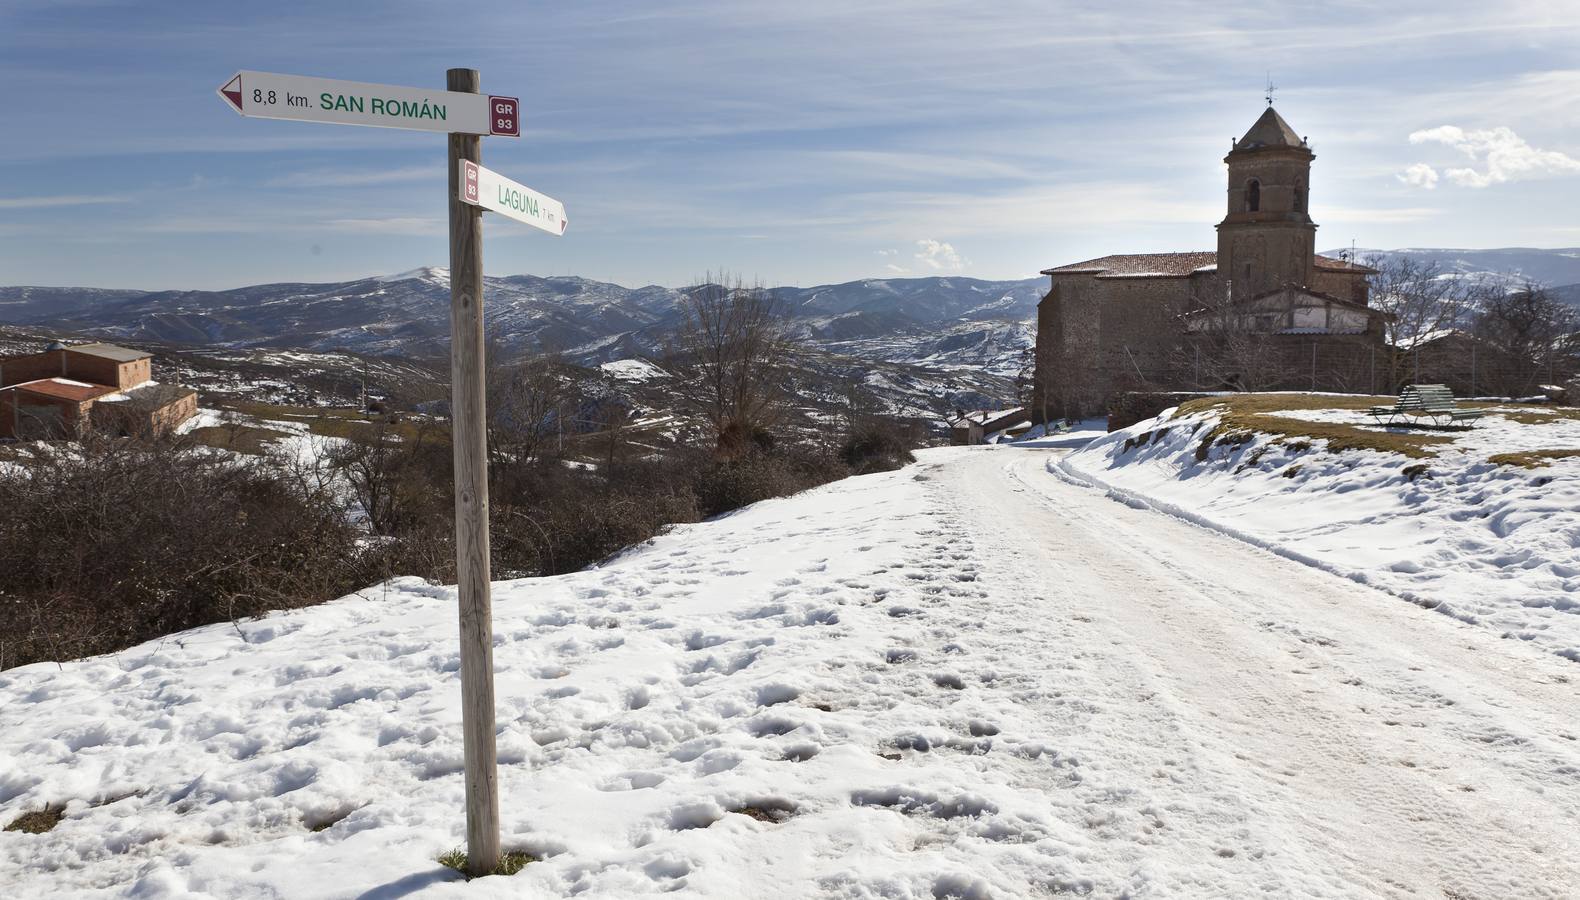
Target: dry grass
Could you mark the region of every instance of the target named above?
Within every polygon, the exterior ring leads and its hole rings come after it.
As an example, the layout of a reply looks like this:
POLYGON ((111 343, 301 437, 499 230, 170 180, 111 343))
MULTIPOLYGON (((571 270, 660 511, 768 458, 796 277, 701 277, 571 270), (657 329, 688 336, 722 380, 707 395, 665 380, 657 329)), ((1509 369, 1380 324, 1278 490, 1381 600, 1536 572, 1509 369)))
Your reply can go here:
POLYGON ((426 428, 418 421, 366 415, 353 408, 321 407, 303 407, 247 401, 234 401, 221 405, 221 409, 229 409, 259 420, 304 424, 312 434, 326 437, 353 438, 369 435, 382 418, 384 433, 408 441, 420 438, 433 439, 442 433, 442 429, 426 428))
POLYGON ((1364 413, 1373 406, 1391 405, 1396 398, 1349 395, 1311 395, 1267 393, 1204 398, 1189 401, 1179 407, 1176 416, 1212 410, 1221 410, 1221 420, 1204 439, 1202 456, 1214 443, 1244 444, 1246 431, 1271 434, 1276 440, 1293 445, 1318 439, 1326 441, 1329 451, 1370 450, 1396 453, 1412 458, 1430 458, 1433 454, 1430 448, 1451 443, 1451 437, 1407 431, 1381 431, 1359 428, 1371 423, 1364 413), (1355 410, 1357 415, 1355 424, 1315 422, 1278 416, 1277 412, 1295 410, 1323 410, 1328 409, 1355 410))
POLYGON ((43 809, 24 813, 7 825, 3 830, 9 832, 13 831, 31 834, 42 834, 50 831, 62 820, 64 807, 47 806, 43 809))
POLYGON ((1501 465, 1511 465, 1531 469, 1549 466, 1553 460, 1580 457, 1580 449, 1551 449, 1494 454, 1489 457, 1489 462, 1501 465))
POLYGON ((743 815, 760 822, 771 824, 780 824, 795 815, 797 811, 794 806, 778 801, 766 801, 756 804, 749 804, 730 809, 731 813, 743 815))
POLYGON ((269 442, 289 437, 289 433, 277 430, 247 425, 221 425, 196 428, 189 433, 191 438, 199 444, 225 450, 256 456, 264 455, 269 442))
POLYGON ((1521 404, 1507 404, 1486 408, 1490 414, 1496 414, 1515 422, 1527 425, 1538 425, 1549 424, 1563 420, 1580 420, 1580 408, 1540 406, 1521 404))

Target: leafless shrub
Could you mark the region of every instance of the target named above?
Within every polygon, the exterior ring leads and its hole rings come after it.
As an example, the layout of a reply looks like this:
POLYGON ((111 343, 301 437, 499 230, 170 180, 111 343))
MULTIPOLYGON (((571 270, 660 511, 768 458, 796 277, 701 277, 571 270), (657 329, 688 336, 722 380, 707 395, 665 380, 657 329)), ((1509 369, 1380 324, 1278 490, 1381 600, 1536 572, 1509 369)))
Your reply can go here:
POLYGON ((452 515, 453 497, 451 490, 450 467, 451 448, 446 430, 433 422, 420 422, 415 437, 402 440, 380 423, 371 424, 367 431, 339 444, 324 454, 329 467, 343 476, 372 531, 379 536, 400 536, 420 526, 452 515))
POLYGON ((542 353, 491 367, 488 376, 488 436, 490 456, 497 461, 525 460, 536 457, 553 447, 566 418, 577 405, 579 398, 574 382, 565 371, 566 366, 558 354, 542 353))
POLYGON ((5 666, 107 652, 188 627, 321 602, 372 583, 357 548, 355 531, 346 524, 332 498, 254 461, 189 446, 178 440, 113 439, 90 435, 33 464, 0 472, 0 571, 6 574, 0 585, 0 636, 5 666))

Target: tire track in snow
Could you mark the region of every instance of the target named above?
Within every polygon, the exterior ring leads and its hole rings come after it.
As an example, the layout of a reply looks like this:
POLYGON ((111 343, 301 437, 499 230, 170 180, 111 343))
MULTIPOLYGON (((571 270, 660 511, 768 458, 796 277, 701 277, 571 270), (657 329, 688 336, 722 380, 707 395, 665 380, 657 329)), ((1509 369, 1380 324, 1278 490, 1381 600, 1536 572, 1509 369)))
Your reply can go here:
POLYGON ((1529 829, 1527 821, 1571 821, 1580 810, 1580 762, 1568 713, 1577 701, 1561 662, 1418 609, 1393 603, 1383 595, 1175 519, 1111 502, 1097 492, 1058 481, 1041 472, 1044 454, 1027 454, 995 472, 1040 501, 1048 530, 1084 533, 1082 562, 1103 586, 1109 612, 1197 711, 1195 727, 1231 761, 1248 763, 1237 788, 1263 805, 1266 815, 1291 816, 1306 840, 1314 833, 1345 854, 1352 877, 1371 874, 1367 889, 1382 895, 1441 890, 1467 896, 1570 896, 1580 880, 1573 835, 1567 829, 1529 829))

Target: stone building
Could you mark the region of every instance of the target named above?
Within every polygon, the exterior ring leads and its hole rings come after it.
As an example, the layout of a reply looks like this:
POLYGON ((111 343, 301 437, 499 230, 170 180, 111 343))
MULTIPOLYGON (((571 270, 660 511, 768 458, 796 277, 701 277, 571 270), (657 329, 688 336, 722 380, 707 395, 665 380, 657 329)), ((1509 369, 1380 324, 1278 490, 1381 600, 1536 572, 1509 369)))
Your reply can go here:
POLYGON ((1384 314, 1368 306, 1368 267, 1315 254, 1316 225, 1308 214, 1312 149, 1270 105, 1227 155, 1227 210, 1217 229, 1216 251, 1113 255, 1043 270, 1051 279, 1050 291, 1038 306, 1034 413, 1071 416, 1099 413, 1116 390, 1281 389, 1374 390, 1377 374, 1385 371, 1384 314))
POLYGON ((197 392, 189 388, 155 383, 151 379, 151 354, 103 343, 68 346, 55 342, 39 353, 0 359, 0 437, 27 440, 77 437, 89 424, 120 434, 158 434, 174 428, 197 413, 197 392))

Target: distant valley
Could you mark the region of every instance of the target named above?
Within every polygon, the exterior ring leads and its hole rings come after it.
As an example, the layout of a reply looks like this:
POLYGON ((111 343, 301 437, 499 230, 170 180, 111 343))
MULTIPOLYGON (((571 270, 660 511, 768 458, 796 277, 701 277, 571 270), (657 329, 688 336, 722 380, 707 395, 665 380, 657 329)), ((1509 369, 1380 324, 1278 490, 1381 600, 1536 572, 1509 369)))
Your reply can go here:
MULTIPOLYGON (((0 321, 32 335, 87 336, 184 348, 183 358, 274 360, 281 351, 309 351, 344 380, 367 358, 379 371, 402 359, 438 376, 448 349, 449 274, 443 268, 422 268, 403 273, 327 284, 277 283, 219 291, 145 291, 92 288, 0 287, 0 321)), ((1035 341, 1035 307, 1046 289, 1043 277, 1002 282, 960 277, 864 279, 830 286, 770 288, 783 304, 806 348, 795 365, 830 403, 842 383, 863 383, 894 414, 938 418, 951 409, 1011 402, 1026 351, 1035 341)), ((681 290, 658 286, 628 287, 583 278, 516 275, 486 279, 487 325, 493 342, 510 353, 550 351, 589 371, 623 359, 661 359, 680 312, 681 290)), ((1405 249, 1389 251, 1357 250, 1359 257, 1390 256, 1437 262, 1448 273, 1543 283, 1568 302, 1580 306, 1580 249, 1405 249)))
MULTIPOLYGON (((125 340, 149 340, 234 348, 298 348, 318 351, 347 350, 366 354, 437 358, 447 352, 449 284, 445 269, 426 268, 400 274, 326 284, 281 283, 218 291, 151 292, 29 287, 0 288, 0 322, 65 330, 125 340)), ((1012 375, 1031 336, 1024 324, 1033 314, 1043 280, 989 281, 967 278, 871 279, 810 288, 773 288, 800 334, 818 347, 887 361, 969 366, 1012 375)), ((585 365, 660 353, 680 314, 680 291, 656 286, 632 288, 580 278, 521 275, 486 279, 487 322, 491 337, 511 350, 551 350, 585 365)))

